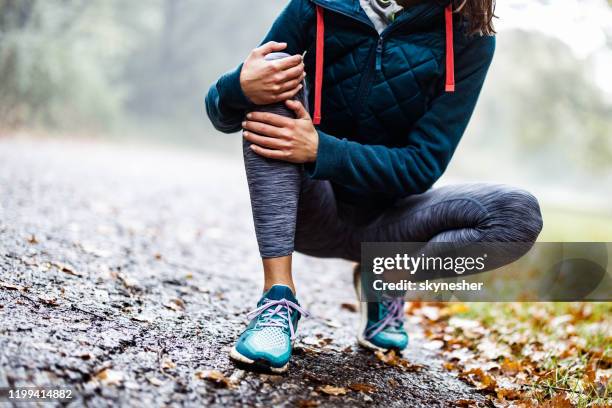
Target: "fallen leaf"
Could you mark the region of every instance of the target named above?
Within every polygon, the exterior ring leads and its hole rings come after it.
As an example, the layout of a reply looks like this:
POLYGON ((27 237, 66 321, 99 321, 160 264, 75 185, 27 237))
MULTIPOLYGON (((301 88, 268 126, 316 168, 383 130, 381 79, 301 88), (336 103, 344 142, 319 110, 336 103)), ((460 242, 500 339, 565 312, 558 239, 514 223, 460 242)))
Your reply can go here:
POLYGON ((319 406, 321 404, 317 401, 311 400, 298 400, 297 403, 298 408, 310 408, 319 406))
POLYGON ((517 374, 521 369, 521 363, 518 361, 510 359, 506 357, 503 362, 502 362, 500 367, 501 369, 504 374, 512 376, 517 374))
POLYGON ((84 275, 75 271, 74 268, 69 265, 63 263, 57 262, 52 262, 49 264, 62 272, 70 275, 80 277, 84 276, 84 275))
POLYGON ((413 364, 402 358, 394 351, 396 350, 392 350, 386 353, 380 351, 376 351, 375 354, 378 359, 386 364, 391 366, 400 367, 405 371, 409 371, 413 372, 422 370, 423 366, 417 364, 413 364))
POLYGON ((542 408, 574 408, 574 406, 570 400, 565 393, 558 393, 550 400, 541 405, 542 408))
POLYGON ((149 383, 155 386, 159 386, 163 385, 163 381, 162 381, 156 377, 152 376, 148 376, 147 379, 149 383))
POLYGON ((132 320, 140 322, 151 323, 154 321, 154 317, 146 314, 138 314, 140 315, 132 316, 131 318, 132 320))
POLYGON ((364 383, 354 383, 347 386, 354 391, 368 393, 373 393, 377 391, 376 387, 372 385, 364 383))
POLYGON ((349 391, 345 388, 341 387, 337 387, 330 385, 326 385, 318 388, 318 390, 326 394, 331 395, 337 396, 338 395, 344 395, 349 391))
POLYGON ((139 282, 135 279, 127 276, 119 272, 116 276, 123 285, 128 289, 134 288, 139 286, 139 282))
POLYGON ((114 370, 108 368, 99 372, 95 377, 96 378, 106 385, 119 385, 124 379, 124 375, 122 372, 114 370))
POLYGON ((196 378, 206 380, 215 383, 216 385, 228 388, 232 387, 233 385, 229 379, 219 371, 215 370, 202 370, 204 371, 199 371, 195 373, 196 378))
POLYGON ((521 393, 518 389, 512 388, 497 388, 496 390, 497 398, 501 400, 513 400, 520 399, 522 394, 521 393))
POLYGON ((34 234, 32 234, 28 237, 27 242, 34 245, 39 243, 39 242, 34 234))
POLYGON ((83 360, 90 360, 94 358, 95 357, 92 353, 88 352, 85 352, 80 354, 77 356, 83 360))
POLYGON ((472 385, 474 385, 478 390, 494 391, 497 385, 496 380, 490 375, 486 373, 480 368, 473 368, 469 370, 459 373, 459 377, 465 380, 472 385))
POLYGON ((354 313, 357 312, 358 308, 356 304, 352 303, 342 303, 340 308, 354 313))
POLYGON ((172 369, 176 368, 176 365, 171 359, 167 358, 162 361, 161 366, 162 369, 172 369))
POLYGON ((39 298, 39 300, 45 304, 49 305, 50 306, 58 306, 58 302, 57 298, 51 296, 45 295, 41 295, 37 297, 39 298))
POLYGON ((328 326, 334 328, 342 328, 342 324, 334 320, 330 319, 323 319, 323 322, 328 326))
POLYGON ((0 287, 4 288, 2 289, 15 290, 22 290, 23 288, 23 287, 16 285, 0 281, 0 287))
POLYGON ((185 307, 185 304, 181 299, 177 298, 173 298, 164 304, 164 306, 172 310, 177 311, 183 311, 185 307))
POLYGON ((478 405, 476 401, 475 400, 467 399, 461 399, 456 401, 456 406, 459 407, 464 408, 477 407, 478 405))

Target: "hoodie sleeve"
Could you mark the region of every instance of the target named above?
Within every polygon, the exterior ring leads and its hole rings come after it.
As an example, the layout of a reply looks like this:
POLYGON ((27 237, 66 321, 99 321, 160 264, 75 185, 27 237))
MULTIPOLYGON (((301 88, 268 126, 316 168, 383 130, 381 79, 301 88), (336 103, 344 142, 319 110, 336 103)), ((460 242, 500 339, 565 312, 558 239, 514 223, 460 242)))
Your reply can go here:
MULTIPOLYGON (((237 68, 225 74, 215 83, 211 86, 205 99, 206 112, 216 129, 225 133, 231 133, 239 131, 245 114, 251 103, 243 92, 240 83, 240 76, 242 63, 237 68)), ((308 27, 313 25, 314 17, 314 7, 309 0, 291 0, 275 21, 261 44, 271 41, 284 42, 288 44, 284 51, 292 55, 305 52, 307 46, 307 39, 308 27)))
POLYGON ((319 142, 317 161, 305 167, 312 178, 329 180, 341 185, 371 192, 385 193, 399 197, 425 192, 435 183, 445 170, 467 126, 475 107, 494 53, 495 45, 495 37, 483 36, 471 42, 463 52, 456 67, 456 90, 453 94, 444 92, 434 99, 428 112, 415 125, 407 136, 408 144, 403 147, 389 147, 378 145, 366 145, 329 135, 319 130, 319 142))

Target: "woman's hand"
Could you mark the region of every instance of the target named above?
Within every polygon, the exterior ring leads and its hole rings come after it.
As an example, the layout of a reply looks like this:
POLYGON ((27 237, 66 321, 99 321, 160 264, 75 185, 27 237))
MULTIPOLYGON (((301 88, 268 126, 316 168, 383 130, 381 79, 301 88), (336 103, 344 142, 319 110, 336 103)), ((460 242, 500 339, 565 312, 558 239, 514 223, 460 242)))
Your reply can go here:
POLYGON ((252 51, 243 64, 240 76, 240 84, 244 93, 250 101, 258 105, 264 105, 286 100, 292 98, 302 87, 302 81, 305 75, 302 55, 296 55, 286 58, 268 61, 264 58, 270 53, 281 51, 287 47, 287 43, 268 42, 252 51))
POLYGON ((247 120, 241 124, 245 130, 243 134, 246 140, 252 142, 251 149, 256 153, 264 157, 295 163, 308 163, 316 161, 319 138, 311 119, 301 102, 293 100, 286 100, 287 107, 295 112, 297 118, 293 119, 267 112, 252 112, 247 115, 247 120))

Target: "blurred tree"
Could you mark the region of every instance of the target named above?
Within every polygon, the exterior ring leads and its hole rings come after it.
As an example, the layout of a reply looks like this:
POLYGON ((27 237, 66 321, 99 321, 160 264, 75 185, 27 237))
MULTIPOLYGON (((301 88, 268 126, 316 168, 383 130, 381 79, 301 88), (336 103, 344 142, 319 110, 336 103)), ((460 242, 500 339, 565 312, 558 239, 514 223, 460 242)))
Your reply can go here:
POLYGON ((278 0, 246 3, 242 0, 227 0, 221 3, 213 0, 156 0, 145 3, 156 8, 157 23, 140 32, 140 44, 125 66, 125 80, 133 87, 128 99, 128 108, 137 114, 168 120, 174 118, 202 118, 203 97, 209 86, 223 71, 228 70, 245 58, 250 49, 256 46, 286 1, 278 0))
POLYGON ((559 172, 573 168, 590 172, 610 169, 612 161, 612 106, 592 78, 592 62, 588 59, 577 59, 567 45, 558 40, 538 33, 515 30, 501 33, 498 37, 498 49, 480 106, 478 132, 481 142, 492 144, 504 143, 516 151, 524 159, 524 163, 534 163, 540 168, 549 168, 551 177, 557 177, 559 172))
POLYGON ((116 64, 122 53, 120 30, 113 18, 113 1, 97 0, 65 0, 61 1, 27 0, 0 0, 0 121, 6 126, 40 125, 85 128, 108 124, 116 115, 120 107, 123 89, 113 82, 116 77, 116 64))

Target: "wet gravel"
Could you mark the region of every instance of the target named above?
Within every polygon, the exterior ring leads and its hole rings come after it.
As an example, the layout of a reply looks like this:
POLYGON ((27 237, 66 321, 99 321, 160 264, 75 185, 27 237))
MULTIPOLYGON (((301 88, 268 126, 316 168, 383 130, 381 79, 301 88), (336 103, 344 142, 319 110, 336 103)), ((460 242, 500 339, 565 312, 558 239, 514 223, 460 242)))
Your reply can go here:
POLYGON ((0 387, 31 386, 71 387, 75 394, 69 406, 317 406, 454 407, 463 399, 485 406, 484 397, 442 369, 440 358, 428 348, 418 327, 411 326, 412 342, 404 357, 423 369, 407 370, 383 364, 371 353, 357 347, 354 336, 358 317, 348 304, 356 304, 351 283, 352 264, 338 260, 320 260, 298 255, 294 266, 300 301, 314 316, 301 322, 296 351, 289 372, 282 377, 246 371, 234 366, 226 354, 246 322, 243 315, 253 307, 261 290, 261 276, 241 162, 209 154, 80 142, 4 138, 0 142, 0 387), (328 385, 345 388, 346 393, 335 397, 320 390, 328 385), (228 381, 216 384, 208 370, 218 370, 228 381), (370 388, 354 390, 356 384, 367 384, 370 388))

